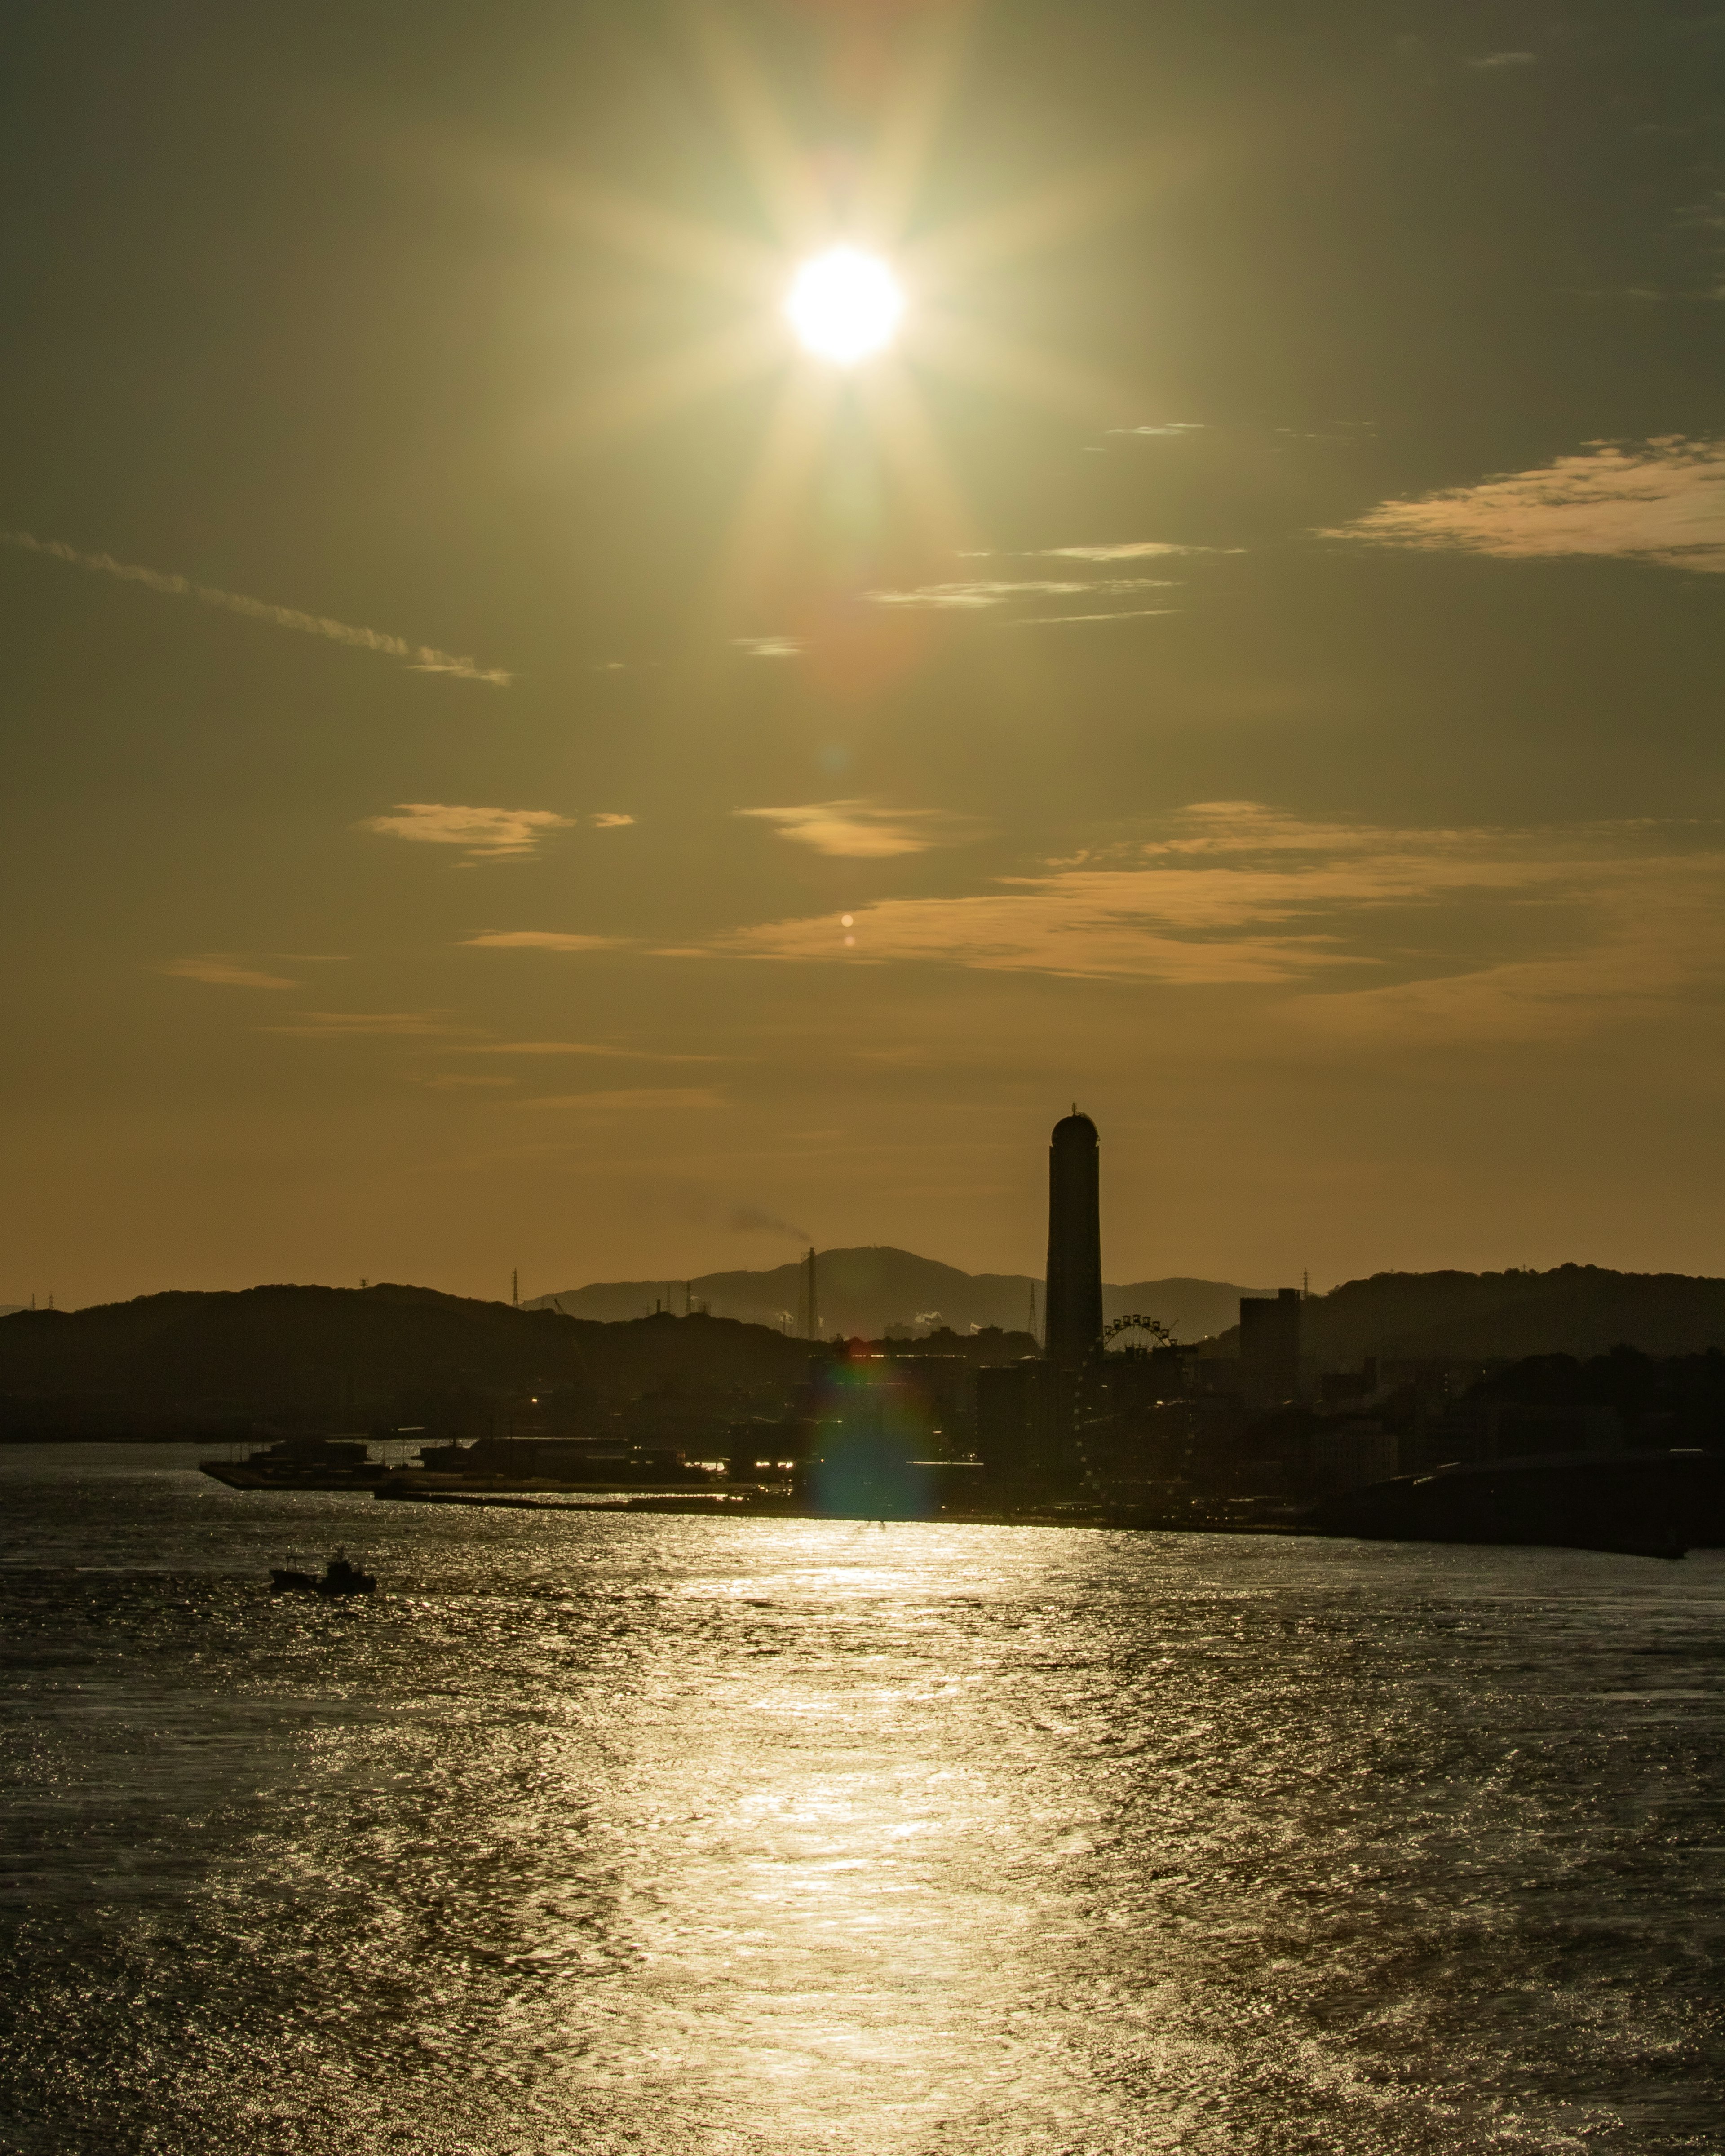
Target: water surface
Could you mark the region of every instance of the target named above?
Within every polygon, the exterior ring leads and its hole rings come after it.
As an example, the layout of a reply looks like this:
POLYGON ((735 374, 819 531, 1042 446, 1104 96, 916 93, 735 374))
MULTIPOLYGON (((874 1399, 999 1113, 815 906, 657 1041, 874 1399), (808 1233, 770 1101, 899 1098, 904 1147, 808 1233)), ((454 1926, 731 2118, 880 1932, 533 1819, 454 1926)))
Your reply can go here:
POLYGON ((1716 2151, 1725 2145, 1725 2027, 1716 2000, 1725 1892, 1725 1555, 1698 1553, 1674 1566, 1607 1556, 1014 1528, 490 1512, 223 1489, 180 1447, 0 1450, 0 1756, 5 1779, 0 2146, 16 2151, 368 2152, 1074 2156, 1104 2152, 1716 2151), (341 1543, 380 1574, 375 1599, 338 1606, 269 1596, 268 1565, 341 1543))

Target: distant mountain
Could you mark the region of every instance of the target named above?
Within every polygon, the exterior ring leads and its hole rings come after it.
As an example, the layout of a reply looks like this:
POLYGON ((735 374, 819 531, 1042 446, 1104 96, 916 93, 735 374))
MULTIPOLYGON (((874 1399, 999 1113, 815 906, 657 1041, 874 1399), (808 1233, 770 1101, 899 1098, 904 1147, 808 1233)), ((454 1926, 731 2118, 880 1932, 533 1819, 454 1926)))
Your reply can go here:
MULTIPOLYGON (((1044 1283, 1019 1274, 972 1274, 889 1245, 831 1250, 817 1255, 818 1296, 823 1333, 880 1338, 891 1325, 926 1327, 941 1322, 960 1332, 982 1325, 1021 1330, 1027 1323, 1031 1286, 1036 1287, 1040 1331, 1044 1283)), ((686 1281, 644 1281, 599 1283, 536 1298, 524 1306, 611 1322, 651 1313, 658 1304, 680 1314, 687 1297, 718 1316, 777 1327, 800 1312, 803 1266, 794 1260, 769 1270, 711 1273, 686 1281)), ((1240 1296, 1272 1291, 1183 1277, 1104 1286, 1105 1316, 1135 1313, 1158 1318, 1185 1340, 1204 1337, 1236 1322, 1240 1296)))
MULTIPOLYGON (((1562 1354, 1588 1358, 1624 1344, 1660 1357, 1725 1348, 1725 1280, 1671 1274, 1635 1274, 1567 1264, 1547 1271, 1384 1273, 1343 1284, 1303 1306, 1302 1325, 1306 1348, 1324 1368, 1356 1368, 1363 1358, 1492 1359, 1562 1354)), ((1226 1351, 1235 1345, 1230 1336, 1217 1343, 1226 1351)))

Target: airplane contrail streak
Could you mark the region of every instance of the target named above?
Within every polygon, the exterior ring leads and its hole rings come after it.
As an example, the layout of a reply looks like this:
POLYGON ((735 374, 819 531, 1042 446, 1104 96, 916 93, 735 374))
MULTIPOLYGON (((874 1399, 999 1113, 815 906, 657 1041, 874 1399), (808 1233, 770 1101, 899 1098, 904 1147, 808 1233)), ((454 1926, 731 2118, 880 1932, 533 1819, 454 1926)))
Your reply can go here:
POLYGON ((473 660, 381 632, 197 583, 185 577, 121 562, 106 554, 85 552, 59 541, 45 541, 23 531, 0 531, 1 543, 131 582, 166 594, 185 597, 252 619, 355 648, 374 651, 404 661, 413 671, 446 674, 501 687, 508 685, 515 677, 506 670, 482 668, 473 660))

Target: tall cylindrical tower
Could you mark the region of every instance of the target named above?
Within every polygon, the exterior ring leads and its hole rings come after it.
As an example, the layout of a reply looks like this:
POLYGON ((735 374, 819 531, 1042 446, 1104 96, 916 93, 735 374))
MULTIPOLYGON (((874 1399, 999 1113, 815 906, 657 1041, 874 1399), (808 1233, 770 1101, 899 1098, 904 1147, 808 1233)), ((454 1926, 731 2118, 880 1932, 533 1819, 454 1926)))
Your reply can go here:
POLYGON ((1083 1363, 1102 1332, 1103 1317, 1100 1245, 1098 1135, 1091 1119, 1076 1111, 1054 1127, 1050 1151, 1050 1213, 1045 1317, 1046 1360, 1058 1367, 1073 1368, 1083 1363))

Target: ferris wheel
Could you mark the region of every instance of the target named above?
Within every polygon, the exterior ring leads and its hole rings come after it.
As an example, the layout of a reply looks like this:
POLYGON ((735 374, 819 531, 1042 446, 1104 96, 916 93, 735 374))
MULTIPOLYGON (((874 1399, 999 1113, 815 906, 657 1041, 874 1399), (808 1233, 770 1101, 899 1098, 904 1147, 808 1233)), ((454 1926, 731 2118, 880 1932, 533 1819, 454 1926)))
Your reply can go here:
POLYGON ((1106 1355, 1122 1335, 1136 1333, 1139 1338, 1124 1342, 1124 1352, 1144 1353, 1178 1345, 1172 1328, 1163 1322, 1142 1314, 1127 1314, 1117 1317, 1104 1327, 1098 1342, 1099 1351, 1106 1355))

